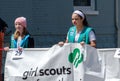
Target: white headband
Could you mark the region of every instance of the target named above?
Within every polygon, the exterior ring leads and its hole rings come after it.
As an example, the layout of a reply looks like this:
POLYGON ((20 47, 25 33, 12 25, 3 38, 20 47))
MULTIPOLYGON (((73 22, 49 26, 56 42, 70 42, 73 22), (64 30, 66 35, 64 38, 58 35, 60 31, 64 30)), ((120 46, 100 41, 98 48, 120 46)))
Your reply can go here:
POLYGON ((83 13, 81 11, 77 10, 73 12, 73 13, 77 14, 83 18, 84 19, 85 18, 83 13))

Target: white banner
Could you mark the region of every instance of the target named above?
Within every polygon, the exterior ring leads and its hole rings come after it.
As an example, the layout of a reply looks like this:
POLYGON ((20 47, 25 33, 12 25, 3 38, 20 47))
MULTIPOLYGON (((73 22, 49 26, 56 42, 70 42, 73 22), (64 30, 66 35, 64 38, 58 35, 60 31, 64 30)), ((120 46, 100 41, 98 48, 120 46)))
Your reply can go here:
POLYGON ((97 65, 99 65, 98 58, 96 53, 97 53, 96 49, 87 45, 84 47, 83 47, 79 44, 66 44, 62 47, 55 45, 48 50, 41 49, 37 50, 34 49, 28 50, 23 49, 22 53, 14 49, 9 51, 7 54, 5 65, 5 72, 4 81, 84 81, 84 74, 86 73, 95 76, 101 76, 101 68, 97 65))
POLYGON ((119 48, 110 48, 108 49, 99 49, 98 52, 101 56, 102 58, 102 67, 103 65, 102 69, 103 67, 105 71, 104 70, 105 73, 105 77, 104 75, 105 80, 103 81, 120 81, 120 57, 119 59, 120 55, 119 57, 120 52, 118 51, 120 51, 119 48))

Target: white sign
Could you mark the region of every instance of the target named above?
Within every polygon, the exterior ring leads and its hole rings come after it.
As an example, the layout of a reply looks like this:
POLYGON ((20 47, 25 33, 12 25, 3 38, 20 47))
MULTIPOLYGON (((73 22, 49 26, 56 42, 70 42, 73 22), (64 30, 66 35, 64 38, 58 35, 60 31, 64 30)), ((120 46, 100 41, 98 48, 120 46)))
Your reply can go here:
MULTIPOLYGON (((66 44, 62 47, 55 45, 48 50, 42 50, 42 47, 41 50, 34 50, 36 49, 30 50, 24 50, 24 53, 22 58, 12 59, 14 58, 13 55, 15 55, 16 52, 13 50, 9 51, 7 54, 5 66, 5 81, 84 81, 84 77, 85 69, 84 64, 86 57, 87 54, 84 53, 86 53, 85 48, 84 48, 79 44, 66 44)), ((89 65, 91 66, 93 65, 91 64, 89 65)), ((93 50, 92 54, 94 52, 93 50)), ((91 68, 89 66, 87 67, 91 68)))
POLYGON ((114 55, 115 58, 120 58, 120 49, 116 49, 116 51, 114 55))

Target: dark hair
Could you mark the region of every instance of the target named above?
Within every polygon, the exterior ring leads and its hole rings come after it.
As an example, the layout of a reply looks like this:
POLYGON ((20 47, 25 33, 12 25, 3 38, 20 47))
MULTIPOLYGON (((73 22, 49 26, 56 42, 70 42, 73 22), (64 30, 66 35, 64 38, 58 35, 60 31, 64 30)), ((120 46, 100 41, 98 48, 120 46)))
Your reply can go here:
MULTIPOLYGON (((83 12, 84 11, 78 10, 81 11, 83 13, 84 17, 83 23, 84 26, 89 26, 88 22, 86 18, 86 16, 83 12)), ((83 18, 83 17, 81 17, 79 14, 80 18, 83 18)))
POLYGON ((8 27, 7 23, 3 20, 0 18, 0 32, 3 31, 1 32, 5 32, 5 27, 8 27))

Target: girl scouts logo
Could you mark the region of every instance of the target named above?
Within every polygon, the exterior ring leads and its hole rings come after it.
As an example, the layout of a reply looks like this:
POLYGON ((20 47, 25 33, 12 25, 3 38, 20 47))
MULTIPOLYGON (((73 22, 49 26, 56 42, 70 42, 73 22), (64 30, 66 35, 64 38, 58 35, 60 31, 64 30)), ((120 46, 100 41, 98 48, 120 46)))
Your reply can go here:
POLYGON ((76 68, 77 68, 79 64, 83 61, 83 54, 79 52, 81 51, 77 48, 75 48, 72 53, 70 53, 68 58, 70 63, 73 63, 76 68))

